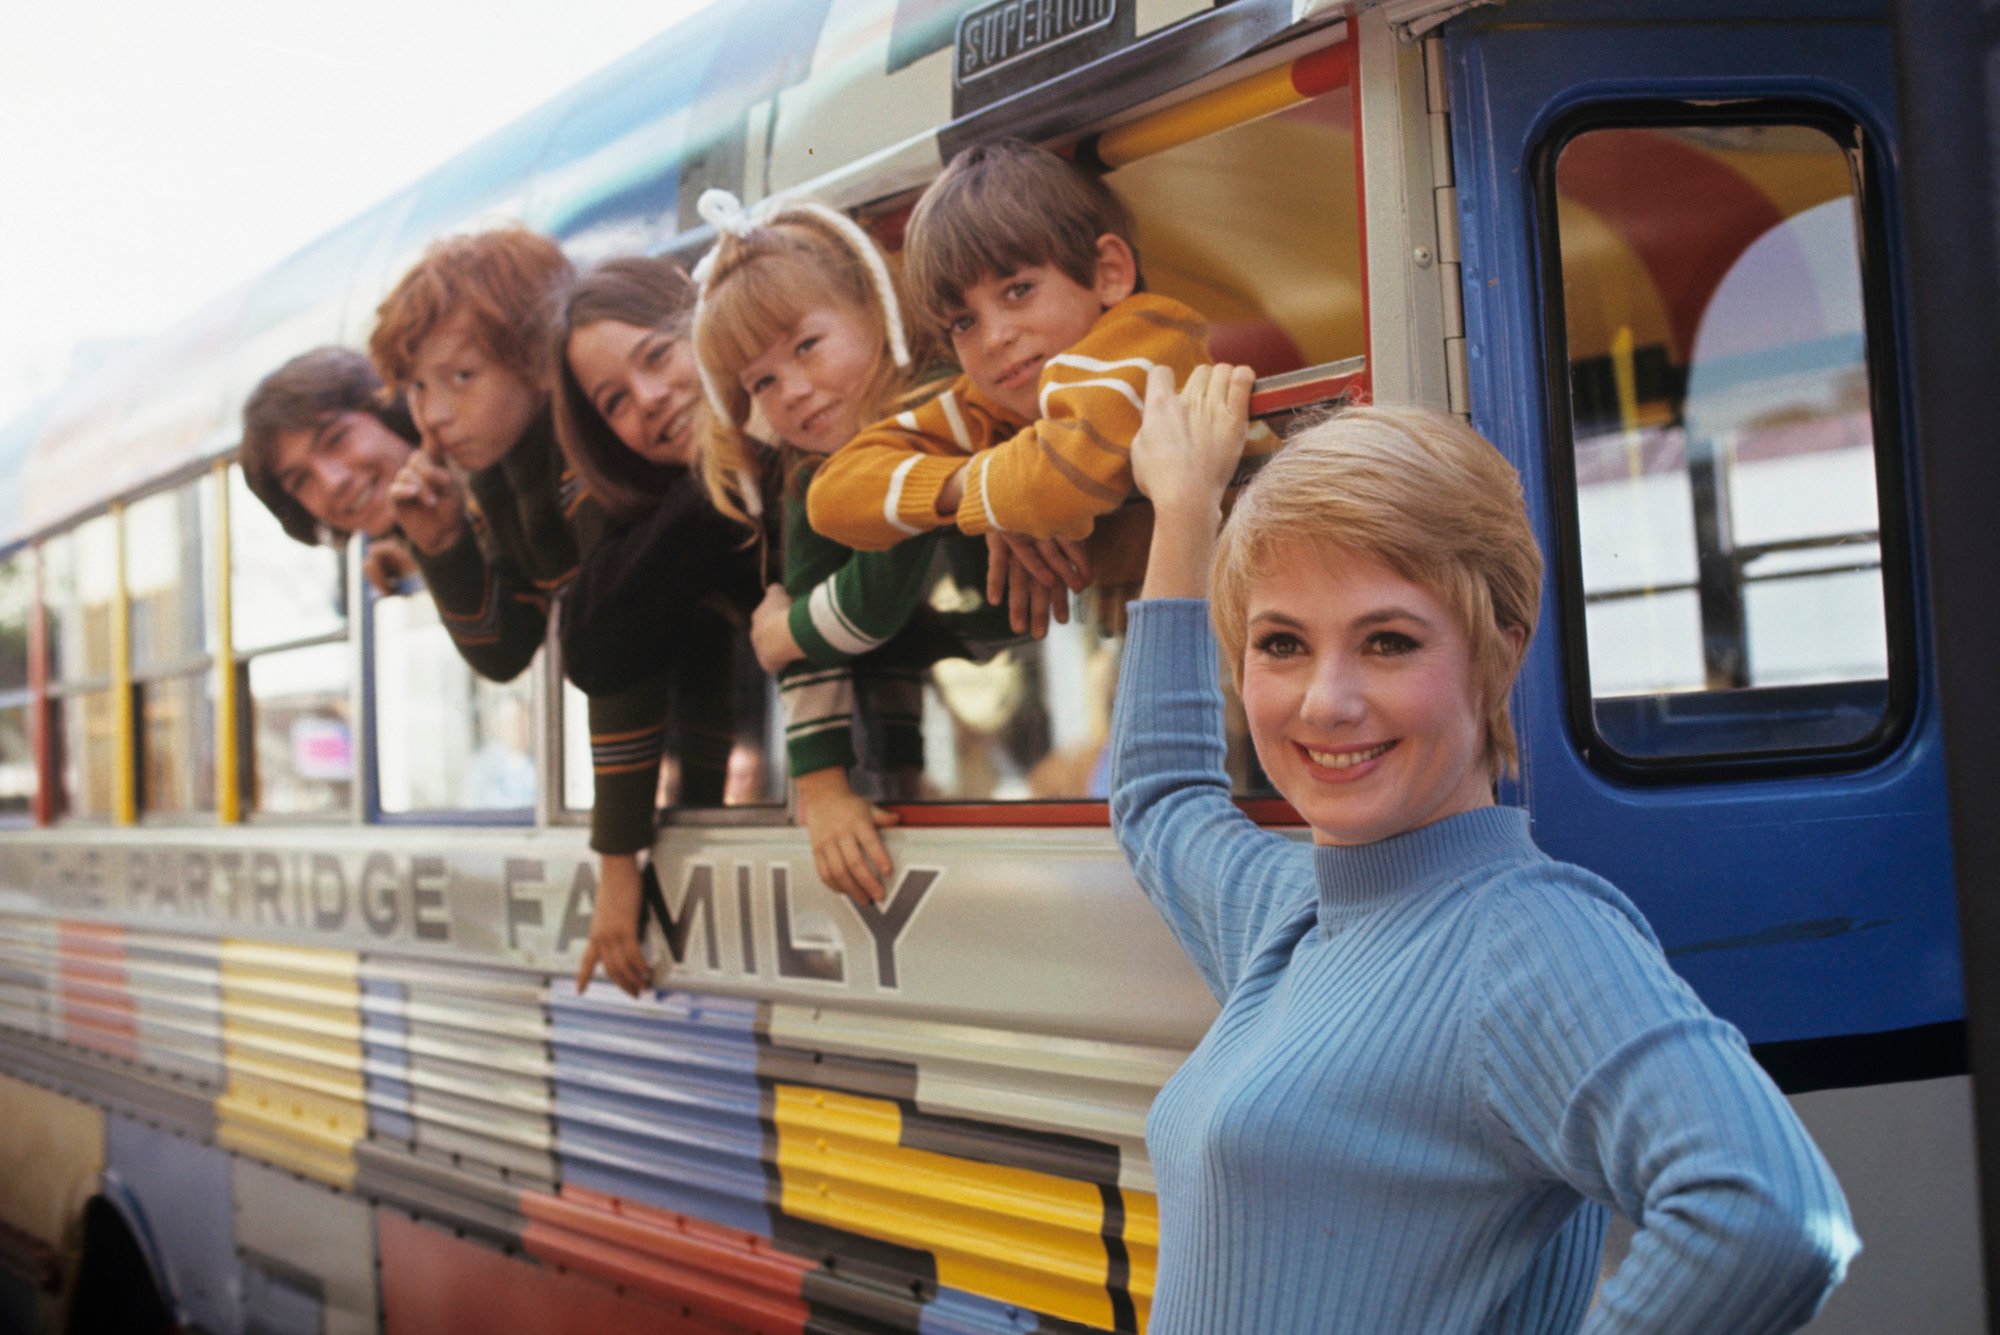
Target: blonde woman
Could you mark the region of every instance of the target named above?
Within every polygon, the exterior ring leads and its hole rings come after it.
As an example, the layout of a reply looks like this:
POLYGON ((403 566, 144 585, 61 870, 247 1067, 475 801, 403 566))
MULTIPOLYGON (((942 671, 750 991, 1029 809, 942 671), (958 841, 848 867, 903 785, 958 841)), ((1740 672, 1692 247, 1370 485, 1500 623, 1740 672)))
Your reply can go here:
POLYGON ((1457 419, 1414 409, 1355 409, 1299 434, 1246 489, 1218 538, 1221 496, 1241 450, 1250 378, 1246 370, 1198 368, 1179 397, 1156 375, 1132 462, 1158 514, 1143 600, 1134 607, 1114 731, 1113 820, 1136 875, 1223 1006, 1217 1022, 1158 1098, 1146 1127, 1162 1211, 1154 1333, 1258 1331, 1787 1331, 1811 1319, 1858 1247, 1841 1193, 1822 1157, 1734 1028, 1713 1016, 1671 970, 1641 914, 1609 883, 1537 850, 1525 811, 1494 805, 1493 781, 1516 762, 1506 697, 1536 622, 1541 563, 1512 467, 1457 419), (1237 680, 1260 762, 1312 830, 1309 845, 1256 828, 1228 799, 1218 662, 1237 680), (1592 1305, 1607 1207, 1638 1226, 1629 1255, 1592 1305))

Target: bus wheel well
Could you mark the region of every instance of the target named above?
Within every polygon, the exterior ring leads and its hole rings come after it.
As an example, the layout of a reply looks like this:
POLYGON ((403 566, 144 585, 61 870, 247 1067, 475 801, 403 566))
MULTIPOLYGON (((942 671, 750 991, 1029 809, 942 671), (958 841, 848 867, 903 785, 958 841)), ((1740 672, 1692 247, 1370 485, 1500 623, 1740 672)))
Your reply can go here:
POLYGON ((104 1194, 91 1197, 84 1209, 83 1250, 72 1292, 66 1335, 150 1335, 155 1332, 172 1332, 179 1328, 147 1256, 122 1212, 104 1194))

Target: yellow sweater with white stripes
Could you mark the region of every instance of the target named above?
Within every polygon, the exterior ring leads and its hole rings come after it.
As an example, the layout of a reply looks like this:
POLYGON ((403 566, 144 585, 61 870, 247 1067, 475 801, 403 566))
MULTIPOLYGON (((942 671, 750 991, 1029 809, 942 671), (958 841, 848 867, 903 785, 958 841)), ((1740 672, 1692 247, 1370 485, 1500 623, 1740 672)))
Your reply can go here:
POLYGON ((1130 444, 1141 422, 1147 373, 1154 364, 1171 367, 1177 386, 1196 365, 1209 362, 1206 322, 1194 310, 1169 298, 1142 292, 1109 307, 1077 344, 1046 362, 1039 381, 1040 419, 1026 424, 987 397, 964 374, 925 404, 865 429, 821 466, 808 493, 811 528, 833 541, 859 550, 880 550, 950 521, 936 511, 938 492, 962 466, 966 471, 956 522, 968 535, 997 530, 1038 537, 1087 537, 1097 516, 1118 507, 1131 490, 1130 444))

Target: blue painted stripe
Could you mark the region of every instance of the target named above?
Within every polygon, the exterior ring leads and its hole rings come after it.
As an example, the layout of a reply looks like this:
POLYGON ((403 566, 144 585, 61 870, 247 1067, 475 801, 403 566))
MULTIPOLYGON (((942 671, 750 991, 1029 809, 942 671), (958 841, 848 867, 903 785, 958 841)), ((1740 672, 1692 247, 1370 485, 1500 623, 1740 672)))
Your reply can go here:
POLYGON ((933 1299, 920 1310, 918 1329, 920 1335, 1024 1335, 1039 1329, 1039 1317, 1033 1312, 960 1291, 940 1288, 933 1299))
POLYGON ((558 981, 549 997, 557 1160, 562 1181, 768 1237, 771 1231, 766 1201, 765 1142, 756 1072, 757 1003, 668 992, 635 1004, 604 983, 578 998, 558 981))
POLYGON ((153 1261, 165 1272, 159 1276, 184 1323, 203 1330, 228 1331, 239 1330, 241 1279, 236 1247, 230 1161, 227 1152, 121 1117, 106 1118, 106 1178, 121 1184, 143 1215, 144 1235, 158 1252, 153 1261))
POLYGON ((369 1130, 371 1136, 413 1142, 417 1133, 410 1114, 411 1096, 408 1049, 409 1026, 405 1012, 409 991, 403 982, 366 976, 365 967, 360 983, 363 1000, 363 1026, 362 1041, 369 1130))

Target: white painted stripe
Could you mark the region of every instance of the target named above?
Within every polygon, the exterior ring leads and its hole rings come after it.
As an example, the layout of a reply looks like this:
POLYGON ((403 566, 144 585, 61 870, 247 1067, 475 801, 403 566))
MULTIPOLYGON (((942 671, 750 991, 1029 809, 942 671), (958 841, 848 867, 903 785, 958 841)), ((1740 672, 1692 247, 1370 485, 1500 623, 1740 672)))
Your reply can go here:
POLYGON ((981 504, 989 528, 995 531, 1005 531, 994 512, 987 489, 987 475, 992 455, 989 451, 974 458, 978 469, 978 485, 981 504))
POLYGON ((970 454, 975 449, 964 421, 953 391, 947 390, 939 396, 937 401, 946 418, 960 451, 970 454))
POLYGON ((1144 412, 1144 402, 1139 393, 1123 380, 1115 379, 1089 379, 1078 381, 1044 383, 1040 393, 1040 410, 1043 417, 1049 416, 1049 400, 1051 395, 1059 391, 1066 393, 1083 388, 1102 387, 1116 390, 1139 411, 1144 412))
POLYGON ((837 651, 851 655, 857 655, 877 647, 882 641, 866 636, 843 615, 837 604, 833 579, 828 579, 814 588, 808 598, 809 613, 815 629, 837 651))
POLYGON ((883 510, 885 521, 898 531, 907 534, 916 534, 924 530, 906 523, 900 517, 899 504, 908 476, 923 456, 919 454, 912 454, 892 472, 883 510))

